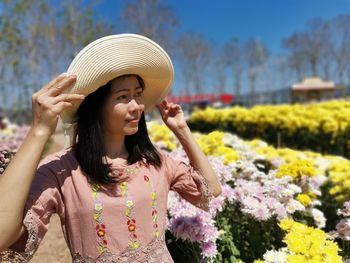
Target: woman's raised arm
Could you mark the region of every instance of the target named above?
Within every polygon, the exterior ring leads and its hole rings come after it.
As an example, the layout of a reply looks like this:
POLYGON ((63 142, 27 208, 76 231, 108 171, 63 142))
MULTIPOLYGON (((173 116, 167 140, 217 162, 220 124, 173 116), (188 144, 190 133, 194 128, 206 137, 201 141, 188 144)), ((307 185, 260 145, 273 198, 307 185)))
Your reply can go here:
POLYGON ((0 231, 1 235, 0 242, 0 251, 4 251, 20 237, 24 230, 22 224, 24 208, 36 170, 38 166, 45 144, 49 138, 55 131, 60 113, 65 109, 72 106, 72 101, 84 99, 84 95, 72 94, 63 94, 62 92, 67 88, 75 84, 76 79, 76 75, 68 75, 64 73, 55 78, 32 96, 32 125, 24 141, 0 178, 0 192, 1 196, 0 205, 0 231))

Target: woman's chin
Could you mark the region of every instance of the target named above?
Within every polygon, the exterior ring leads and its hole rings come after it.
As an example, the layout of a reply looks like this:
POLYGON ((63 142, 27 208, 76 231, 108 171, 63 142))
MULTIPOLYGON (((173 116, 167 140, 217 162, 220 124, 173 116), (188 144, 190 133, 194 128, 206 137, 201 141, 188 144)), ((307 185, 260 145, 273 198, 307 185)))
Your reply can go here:
POLYGON ((125 136, 126 135, 130 135, 135 134, 138 130, 138 126, 134 126, 136 127, 128 127, 124 129, 125 136))

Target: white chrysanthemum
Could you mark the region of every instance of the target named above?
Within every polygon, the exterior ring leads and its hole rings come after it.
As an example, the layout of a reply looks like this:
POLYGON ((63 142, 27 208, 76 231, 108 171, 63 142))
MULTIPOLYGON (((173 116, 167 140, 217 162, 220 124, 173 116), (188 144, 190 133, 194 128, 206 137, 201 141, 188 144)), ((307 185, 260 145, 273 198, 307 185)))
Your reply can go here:
POLYGON ((294 194, 297 194, 302 192, 302 189, 298 186, 294 184, 288 184, 288 190, 292 191, 294 194))
POLYGON ((292 214, 293 213, 296 211, 301 211, 305 210, 305 208, 299 201, 295 200, 291 199, 293 200, 289 200, 289 201, 286 208, 288 213, 292 214))
POLYGON ((266 263, 283 263, 287 262, 286 259, 287 257, 286 252, 282 251, 269 250, 263 255, 263 259, 264 259, 266 263))
POLYGON ((312 210, 311 208, 311 212, 313 219, 314 219, 316 224, 318 228, 324 228, 326 224, 326 219, 322 211, 318 210, 320 209, 313 208, 312 210))

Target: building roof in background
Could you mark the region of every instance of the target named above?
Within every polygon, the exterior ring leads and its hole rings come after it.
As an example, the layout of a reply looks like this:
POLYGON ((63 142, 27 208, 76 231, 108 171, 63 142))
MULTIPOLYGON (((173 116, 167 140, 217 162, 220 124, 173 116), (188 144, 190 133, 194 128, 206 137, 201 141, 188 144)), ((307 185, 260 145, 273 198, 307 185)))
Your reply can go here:
POLYGON ((293 91, 304 90, 327 90, 332 89, 330 90, 336 89, 336 85, 331 81, 323 81, 321 78, 317 77, 308 77, 310 78, 305 78, 302 82, 296 83, 293 84, 291 88, 292 88, 293 91))

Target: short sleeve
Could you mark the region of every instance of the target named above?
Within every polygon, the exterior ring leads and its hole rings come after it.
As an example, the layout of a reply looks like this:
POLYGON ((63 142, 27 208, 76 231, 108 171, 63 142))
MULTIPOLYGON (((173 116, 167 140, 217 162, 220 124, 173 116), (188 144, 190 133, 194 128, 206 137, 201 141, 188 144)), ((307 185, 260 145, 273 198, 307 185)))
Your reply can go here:
POLYGON ((169 181, 170 186, 170 190, 176 191, 183 198, 187 201, 199 208, 205 211, 209 212, 209 205, 210 201, 214 198, 213 194, 209 188, 206 179, 200 173, 200 171, 190 164, 188 164, 184 161, 171 157, 169 154, 162 150, 163 160, 165 163, 166 171, 169 181))
POLYGON ((13 244, 9 248, 9 249, 0 253, 0 262, 4 261, 15 262, 28 262, 34 255, 48 229, 49 222, 52 214, 57 212, 62 217, 64 212, 63 201, 60 190, 58 181, 56 177, 57 169, 57 160, 52 160, 51 158, 47 158, 40 162, 35 176, 33 180, 29 194, 24 208, 23 219, 23 225, 27 231, 13 244))

